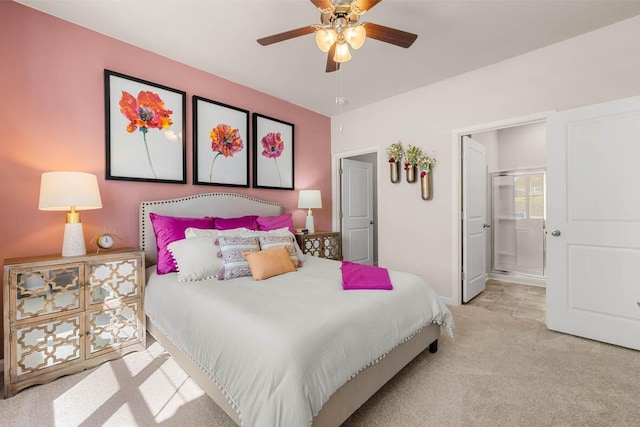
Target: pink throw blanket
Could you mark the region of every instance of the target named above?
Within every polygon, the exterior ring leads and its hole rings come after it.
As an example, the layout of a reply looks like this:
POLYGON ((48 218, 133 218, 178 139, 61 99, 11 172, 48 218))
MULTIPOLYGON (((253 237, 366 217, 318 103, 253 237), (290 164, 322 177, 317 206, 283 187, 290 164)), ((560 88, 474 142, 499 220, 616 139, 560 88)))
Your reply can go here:
POLYGON ((388 290, 392 290, 393 288, 387 269, 379 267, 354 263, 347 261, 342 261, 342 274, 343 290, 367 289, 388 290))

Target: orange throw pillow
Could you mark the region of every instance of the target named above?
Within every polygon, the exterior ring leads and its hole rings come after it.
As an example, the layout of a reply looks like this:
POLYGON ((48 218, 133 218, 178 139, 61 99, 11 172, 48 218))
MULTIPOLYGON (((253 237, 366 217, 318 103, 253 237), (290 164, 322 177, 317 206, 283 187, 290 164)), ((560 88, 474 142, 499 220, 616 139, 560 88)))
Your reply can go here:
POLYGON ((282 246, 255 252, 244 252, 243 254, 247 260, 254 280, 263 280, 278 275, 290 272, 295 272, 296 269, 291 260, 288 250, 282 246))

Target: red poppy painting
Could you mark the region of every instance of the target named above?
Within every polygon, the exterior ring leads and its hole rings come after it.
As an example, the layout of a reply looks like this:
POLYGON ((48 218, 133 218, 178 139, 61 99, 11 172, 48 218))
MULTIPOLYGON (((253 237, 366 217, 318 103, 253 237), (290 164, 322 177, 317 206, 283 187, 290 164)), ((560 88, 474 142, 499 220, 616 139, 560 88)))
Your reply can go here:
POLYGON ((123 90, 121 99, 119 100, 120 112, 130 121, 126 128, 127 132, 132 133, 138 130, 142 133, 148 163, 154 178, 157 178, 148 148, 147 133, 150 129, 158 129, 160 130, 169 128, 173 123, 170 117, 173 112, 164 108, 164 103, 158 94, 148 91, 140 91, 136 98, 128 92, 123 90))
POLYGON ((186 164, 185 145, 183 137, 185 130, 185 110, 186 96, 185 92, 166 87, 111 71, 105 69, 105 81, 107 168, 107 179, 151 181, 174 183, 186 183, 186 164))
POLYGON ((248 187, 248 155, 245 141, 248 133, 249 119, 248 111, 200 97, 194 95, 193 100, 194 122, 193 138, 194 142, 194 184, 248 187))
POLYGON ((254 113, 253 118, 254 148, 254 187, 261 188, 284 189, 294 189, 294 167, 293 158, 294 136, 294 125, 280 120, 254 113))

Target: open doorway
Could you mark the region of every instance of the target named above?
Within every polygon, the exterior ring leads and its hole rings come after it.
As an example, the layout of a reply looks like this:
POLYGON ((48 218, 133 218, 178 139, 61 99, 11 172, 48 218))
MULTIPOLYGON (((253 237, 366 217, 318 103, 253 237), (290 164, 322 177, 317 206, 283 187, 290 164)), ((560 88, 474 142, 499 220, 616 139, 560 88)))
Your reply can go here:
POLYGON ((545 241, 544 236, 545 212, 546 126, 543 121, 476 133, 471 134, 473 139, 484 146, 486 155, 487 185, 486 216, 487 220, 486 269, 490 278, 508 280, 512 282, 545 286, 545 241))
MULTIPOLYGON (((498 260, 494 253, 505 247, 506 242, 518 246, 517 238, 505 237, 501 245, 496 243, 493 234, 494 228, 502 228, 494 225, 493 184, 491 177, 514 171, 524 173, 532 169, 545 171, 546 161, 544 154, 546 147, 546 119, 548 112, 540 114, 454 130, 453 135, 453 156, 461 160, 454 162, 453 171, 454 188, 458 190, 459 198, 454 200, 454 207, 459 213, 461 220, 453 225, 454 245, 454 271, 452 283, 452 300, 458 304, 463 302, 465 271, 465 258, 468 266, 476 268, 480 258, 486 282, 492 285, 496 280, 516 284, 513 288, 519 288, 519 296, 529 291, 531 286, 544 285, 544 281, 532 270, 518 272, 494 267, 506 266, 505 261, 513 262, 517 255, 509 259, 498 260), (463 183, 463 137, 470 137, 482 143, 487 152, 485 164, 486 196, 486 206, 481 223, 485 226, 486 240, 481 246, 482 256, 468 259, 473 247, 464 247, 464 234, 465 214, 462 209, 465 202, 463 183), (531 143, 530 138, 535 138, 535 142, 531 143)), ((527 200, 524 195, 515 196, 515 185, 513 195, 507 203, 511 208, 512 217, 522 216, 516 208, 520 209, 523 202, 531 204, 532 199, 527 200)), ((518 191, 531 187, 532 180, 518 178, 518 191)), ((520 264, 525 266, 528 255, 531 259, 531 252, 522 251, 520 257, 520 264)), ((485 296, 497 296, 496 287, 492 287, 485 296)), ((536 297, 541 313, 545 305, 544 301, 536 297)), ((544 229, 537 240, 544 242, 544 229)), ((534 186, 533 194, 539 195, 539 188, 534 186)), ((521 245, 527 242, 522 236, 520 240, 521 245)), ((540 289, 534 289, 531 293, 538 293, 540 289)), ((480 299, 487 306, 489 301, 480 299)))
MULTIPOLYGON (((546 123, 542 121, 470 134, 471 138, 484 147, 486 178, 485 223, 486 243, 482 257, 485 261, 486 281, 482 291, 477 293, 473 299, 464 302, 495 311, 507 312, 517 317, 524 317, 544 321, 546 312, 545 285, 545 183, 546 147, 546 123)), ((463 197, 467 197, 467 192, 462 191, 463 197)))

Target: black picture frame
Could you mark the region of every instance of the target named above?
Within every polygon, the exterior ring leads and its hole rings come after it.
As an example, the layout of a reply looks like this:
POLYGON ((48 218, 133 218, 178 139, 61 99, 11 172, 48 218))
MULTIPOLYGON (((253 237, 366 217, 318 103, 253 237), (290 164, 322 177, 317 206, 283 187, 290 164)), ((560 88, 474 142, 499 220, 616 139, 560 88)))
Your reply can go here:
POLYGON ((294 140, 294 124, 257 113, 253 113, 253 187, 258 188, 286 190, 294 190, 295 183, 294 140))
POLYGON ((106 179, 184 184, 186 183, 186 144, 184 138, 186 134, 186 92, 116 72, 104 69, 105 105, 106 179))
POLYGON ((249 178, 249 124, 250 118, 249 111, 229 105, 194 95, 192 99, 193 107, 193 185, 208 185, 238 187, 249 188, 249 178), (214 143, 214 133, 218 142, 214 143), (225 143, 221 143, 223 139, 227 139, 225 143))

